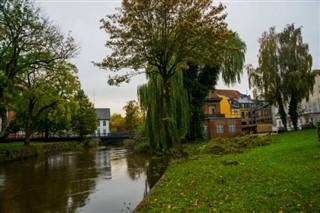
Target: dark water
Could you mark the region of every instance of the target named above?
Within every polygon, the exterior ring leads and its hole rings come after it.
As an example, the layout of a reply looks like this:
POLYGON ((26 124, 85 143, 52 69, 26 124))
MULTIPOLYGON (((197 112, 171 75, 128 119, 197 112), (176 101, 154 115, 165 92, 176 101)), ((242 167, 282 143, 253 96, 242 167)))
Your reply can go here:
POLYGON ((123 148, 105 148, 107 149, 94 150, 82 152, 72 152, 59 154, 13 162, 0 164, 0 213, 28 212, 32 213, 55 212, 86 212, 90 213, 115 212, 131 212, 149 191, 152 186, 156 183, 166 168, 165 162, 160 159, 151 159, 145 156, 135 155, 123 148))

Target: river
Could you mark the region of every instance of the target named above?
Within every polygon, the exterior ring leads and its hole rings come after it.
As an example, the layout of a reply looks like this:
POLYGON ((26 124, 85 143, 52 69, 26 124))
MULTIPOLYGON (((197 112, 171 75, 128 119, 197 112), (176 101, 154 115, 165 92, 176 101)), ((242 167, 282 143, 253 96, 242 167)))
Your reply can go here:
POLYGON ((32 213, 55 212, 78 212, 99 213, 108 212, 112 213, 121 212, 131 212, 140 202, 162 175, 166 168, 166 164, 164 160, 160 159, 155 159, 141 155, 136 155, 124 148, 109 147, 95 150, 89 150, 81 152, 68 152, 0 164, 0 213, 28 212, 32 213))

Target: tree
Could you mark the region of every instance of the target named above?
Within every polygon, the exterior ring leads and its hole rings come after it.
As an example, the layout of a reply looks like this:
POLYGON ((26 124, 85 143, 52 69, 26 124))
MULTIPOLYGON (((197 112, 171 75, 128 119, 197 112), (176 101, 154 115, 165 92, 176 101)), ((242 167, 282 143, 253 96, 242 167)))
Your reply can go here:
POLYGON ((203 106, 204 108, 205 99, 208 95, 208 93, 216 84, 219 77, 219 67, 201 67, 196 65, 190 64, 188 69, 183 74, 183 78, 184 86, 188 92, 188 99, 190 110, 190 122, 189 127, 188 138, 192 141, 203 138, 203 128, 202 124, 204 120, 204 111, 203 106))
POLYGON ((315 82, 315 77, 312 71, 312 57, 309 53, 309 49, 308 44, 304 43, 302 38, 301 27, 296 29, 292 23, 291 25, 287 25, 285 29, 280 33, 279 38, 279 43, 280 47, 279 52, 279 66, 284 74, 285 80, 285 88, 284 92, 288 95, 288 99, 290 99, 288 113, 290 117, 295 130, 298 130, 297 122, 298 120, 298 104, 304 99, 308 99, 310 94, 313 90, 313 86, 315 82))
MULTIPOLYGON (((180 139, 177 135, 176 129, 180 129, 174 117, 175 111, 172 111, 175 100, 172 99, 173 91, 171 78, 179 77, 177 73, 188 67, 187 63, 191 61, 201 65, 207 64, 208 65, 214 64, 218 61, 223 62, 228 44, 233 39, 235 34, 227 29, 227 25, 224 21, 226 15, 222 13, 224 6, 220 5, 216 6, 212 6, 212 0, 192 0, 188 1, 182 0, 164 0, 158 1, 154 0, 150 1, 140 0, 123 0, 121 8, 118 9, 118 14, 108 15, 105 19, 101 20, 103 29, 111 36, 105 45, 114 51, 109 55, 100 63, 95 64, 101 68, 117 72, 123 68, 132 68, 132 72, 121 75, 110 76, 108 83, 112 85, 117 85, 122 82, 128 82, 132 76, 146 71, 148 78, 156 82, 161 82, 161 89, 153 90, 160 93, 154 95, 162 98, 161 103, 162 110, 157 122, 163 124, 166 143, 167 148, 180 144, 180 139)), ((227 78, 229 71, 225 70, 223 74, 225 80, 229 82, 239 78, 240 71, 235 72, 231 71, 236 78, 227 78)), ((233 68, 229 66, 222 67, 228 69, 233 68)))
POLYGON ((125 123, 127 130, 131 132, 137 129, 137 127, 141 124, 142 120, 142 116, 140 110, 139 103, 137 102, 138 101, 132 100, 126 103, 128 104, 122 108, 126 111, 125 122, 125 123))
POLYGON ((171 113, 170 118, 163 117, 165 102, 163 96, 163 82, 160 75, 150 75, 148 83, 139 87, 138 90, 138 94, 143 112, 145 116, 145 131, 150 144, 151 150, 153 152, 166 152, 174 145, 180 150, 179 144, 173 144, 172 138, 174 138, 176 141, 186 136, 188 129, 189 110, 187 98, 187 92, 183 85, 183 81, 182 70, 176 72, 175 74, 170 80, 171 95, 169 96, 171 105, 169 109, 171 113), (169 134, 166 134, 166 124, 169 124, 169 134), (168 120, 166 123, 163 119, 168 120))
POLYGON ((285 107, 289 102, 289 114, 295 130, 297 129, 298 105, 304 98, 308 98, 309 94, 313 87, 314 81, 314 76, 311 71, 312 60, 311 56, 308 52, 308 45, 302 42, 301 28, 295 29, 293 25, 289 25, 280 33, 275 33, 275 27, 271 27, 268 32, 264 32, 259 40, 260 45, 259 56, 259 65, 256 69, 249 65, 246 67, 249 75, 249 80, 250 86, 255 88, 256 95, 260 96, 270 103, 278 106, 281 119, 286 130, 287 128, 287 116, 285 107))
POLYGON ((184 86, 188 92, 188 98, 190 110, 189 129, 188 137, 190 140, 203 139, 203 128, 202 124, 204 120, 204 103, 209 91, 214 88, 218 80, 220 74, 222 74, 222 77, 225 83, 229 84, 240 80, 236 73, 240 73, 243 68, 244 63, 245 59, 245 54, 244 54, 246 47, 237 34, 235 34, 234 37, 229 38, 226 42, 225 46, 226 50, 222 52, 223 58, 224 59, 215 61, 214 65, 208 65, 202 66, 195 64, 189 64, 189 68, 184 72, 183 78, 184 86))
POLYGON ((22 89, 21 94, 20 93, 16 99, 17 108, 16 109, 17 117, 22 120, 25 126, 25 145, 28 145, 35 126, 42 114, 51 109, 55 109, 58 105, 71 100, 75 92, 79 87, 79 83, 75 74, 77 71, 76 66, 69 64, 57 64, 53 70, 42 69, 36 70, 30 70, 22 75, 24 78, 20 80, 22 89))
POLYGON ((70 97, 70 99, 63 101, 59 102, 54 108, 50 108, 44 111, 40 116, 34 127, 34 131, 41 133, 44 133, 46 139, 48 139, 50 133, 56 134, 58 132, 70 133, 70 130, 72 130, 71 123, 72 116, 74 115, 78 108, 78 102, 73 98, 75 97, 70 97))
POLYGON ((78 108, 72 117, 72 121, 71 122, 73 131, 76 132, 79 136, 81 140, 87 135, 93 133, 97 128, 97 123, 98 119, 97 116, 96 111, 92 102, 87 97, 82 89, 80 89, 75 96, 75 100, 76 100, 78 104, 78 108))
POLYGON ((0 6, 0 95, 0 115, 2 119, 2 130, 0 134, 0 138, 5 137, 9 124, 7 118, 7 112, 10 110, 15 110, 15 99, 20 90, 21 81, 25 72, 30 72, 30 70, 51 69, 58 63, 62 62, 76 55, 78 48, 73 39, 70 35, 64 36, 57 27, 52 25, 48 18, 42 16, 39 8, 34 7, 31 1, 26 0, 3 1, 0 6))
POLYGON ((115 113, 111 115, 110 120, 110 129, 112 133, 117 132, 123 132, 127 131, 125 125, 125 120, 122 116, 122 115, 118 113, 115 113))
POLYGON ((249 77, 249 86, 254 88, 254 96, 258 98, 260 95, 264 99, 271 104, 275 104, 279 108, 279 112, 281 120, 284 125, 285 129, 287 128, 287 115, 285 109, 286 99, 282 93, 284 84, 282 74, 278 64, 278 36, 275 31, 275 27, 271 27, 268 32, 264 32, 259 40, 260 45, 259 54, 259 67, 255 69, 250 65, 247 66, 247 69, 249 77))

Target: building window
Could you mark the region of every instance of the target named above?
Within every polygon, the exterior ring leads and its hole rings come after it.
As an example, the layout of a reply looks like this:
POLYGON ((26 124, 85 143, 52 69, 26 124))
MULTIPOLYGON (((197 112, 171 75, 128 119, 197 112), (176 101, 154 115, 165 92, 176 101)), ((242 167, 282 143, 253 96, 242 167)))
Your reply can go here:
POLYGON ((212 112, 211 110, 212 113, 210 114, 215 114, 215 105, 212 105, 211 108, 212 112))
POLYGON ((106 122, 107 121, 103 120, 103 126, 106 126, 106 122))
POLYGON ((216 128, 217 133, 224 133, 224 126, 222 125, 217 125, 216 128))
POLYGON ((317 112, 317 106, 315 102, 313 102, 312 105, 312 112, 317 112))
POLYGON ((229 127, 229 132, 232 133, 236 132, 236 125, 234 124, 230 124, 229 127))
POLYGON ((106 129, 103 129, 103 135, 106 135, 106 129))

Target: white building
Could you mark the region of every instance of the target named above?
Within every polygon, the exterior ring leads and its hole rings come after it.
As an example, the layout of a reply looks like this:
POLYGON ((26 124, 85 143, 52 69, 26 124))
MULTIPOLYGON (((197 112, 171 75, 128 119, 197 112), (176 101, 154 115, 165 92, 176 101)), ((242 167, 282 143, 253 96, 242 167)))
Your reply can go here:
POLYGON ((109 134, 110 132, 110 127, 109 123, 110 117, 110 109, 108 108, 96 108, 96 111, 98 119, 98 126, 96 132, 95 130, 96 135, 100 135, 105 136, 109 134))
POLYGON ((313 88, 313 92, 314 93, 310 94, 309 99, 308 101, 304 100, 301 104, 301 110, 302 114, 301 121, 303 125, 307 125, 311 123, 312 123, 314 126, 319 119, 320 121, 320 70, 316 70, 312 71, 315 73, 315 83, 313 88))

